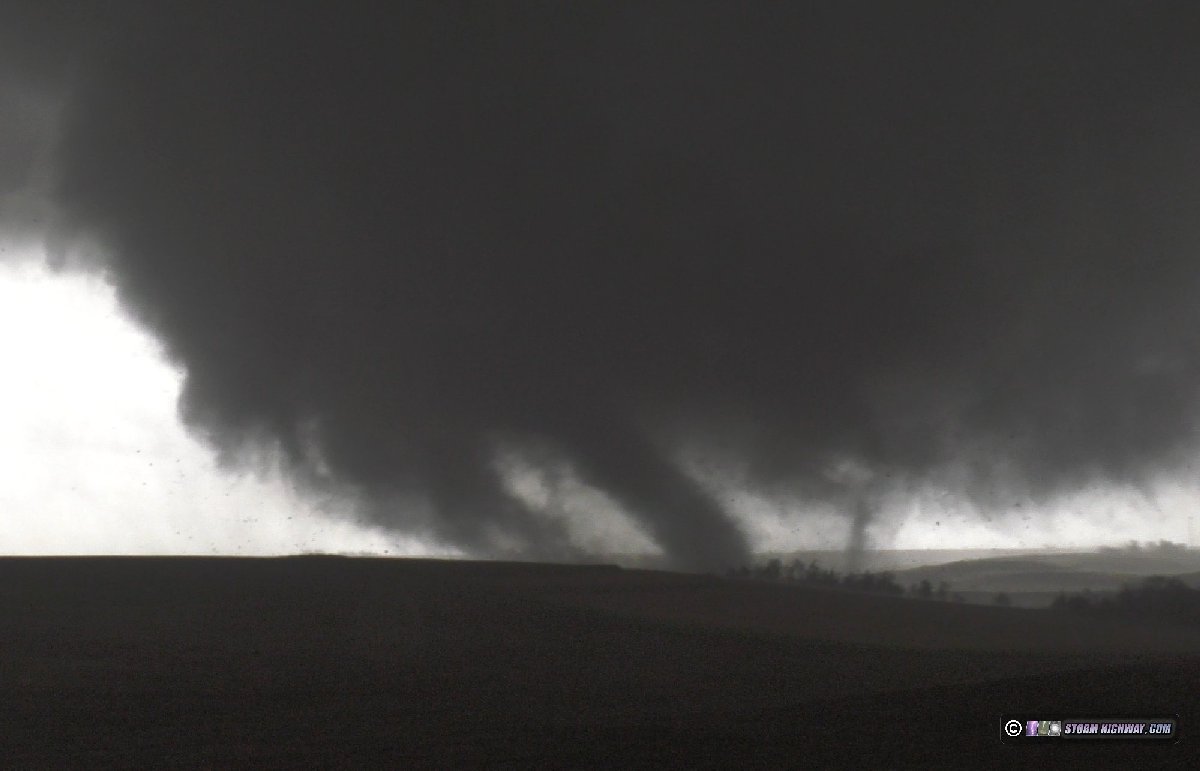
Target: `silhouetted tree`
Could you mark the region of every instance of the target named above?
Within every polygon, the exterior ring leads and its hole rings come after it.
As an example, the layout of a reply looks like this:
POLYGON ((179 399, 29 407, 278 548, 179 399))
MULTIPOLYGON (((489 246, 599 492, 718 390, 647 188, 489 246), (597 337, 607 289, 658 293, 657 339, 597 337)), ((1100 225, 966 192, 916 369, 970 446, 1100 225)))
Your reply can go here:
POLYGON ((1009 607, 1013 603, 1010 597, 1007 593, 1001 592, 996 594, 993 600, 994 604, 1004 607, 1009 607))
POLYGON ((809 565, 805 572, 805 580, 809 582, 824 585, 836 585, 838 582, 838 577, 835 571, 823 569, 819 567, 818 563, 814 560, 809 565))
POLYGON ((1195 624, 1200 623, 1200 592, 1191 588, 1180 579, 1155 576, 1143 580, 1140 584, 1126 584, 1115 596, 1097 598, 1086 592, 1071 595, 1060 594, 1051 606, 1055 609, 1076 612, 1087 612, 1101 614, 1116 614, 1140 618, 1155 618, 1173 622, 1195 624))
POLYGON ((1064 610, 1072 612, 1082 612, 1092 609, 1092 604, 1089 597, 1081 593, 1072 594, 1060 593, 1053 602, 1051 607, 1055 609, 1064 610))
POLYGON ((876 587, 877 591, 887 594, 898 595, 903 594, 903 589, 896 580, 894 574, 888 572, 884 572, 876 575, 876 587))
POLYGON ((761 580, 782 581, 801 581, 822 586, 837 587, 858 591, 899 595, 904 593, 904 589, 897 583, 893 574, 887 572, 875 573, 867 571, 842 575, 831 569, 822 569, 814 560, 806 566, 799 560, 795 560, 786 568, 780 559, 771 559, 766 564, 751 568, 744 566, 737 568, 730 568, 727 572, 728 578, 753 578, 761 580))

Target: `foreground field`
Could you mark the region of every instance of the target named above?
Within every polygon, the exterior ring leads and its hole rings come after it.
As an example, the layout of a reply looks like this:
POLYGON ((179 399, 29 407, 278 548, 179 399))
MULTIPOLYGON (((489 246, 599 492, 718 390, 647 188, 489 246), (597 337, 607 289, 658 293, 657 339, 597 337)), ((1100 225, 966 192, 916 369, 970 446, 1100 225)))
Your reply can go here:
POLYGON ((1145 761, 1187 767, 1189 718, 1200 714, 1200 633, 1185 630, 1136 628, 1053 616, 1047 612, 948 604, 610 568, 429 561, 312 558, 266 559, 0 559, 3 652, 0 658, 5 760, 16 766, 193 766, 700 765, 931 765, 1027 763, 1029 750, 999 744, 999 714, 1012 709, 1147 710, 1181 714, 1184 740, 1170 747, 1055 747, 1094 764, 1145 761))

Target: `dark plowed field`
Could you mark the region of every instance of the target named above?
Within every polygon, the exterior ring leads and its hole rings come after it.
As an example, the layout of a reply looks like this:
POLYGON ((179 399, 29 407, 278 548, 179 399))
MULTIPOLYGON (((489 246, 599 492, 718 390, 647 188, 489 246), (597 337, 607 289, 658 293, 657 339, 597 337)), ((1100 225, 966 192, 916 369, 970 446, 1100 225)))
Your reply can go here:
POLYGON ((1189 764, 1191 718, 1200 715, 1200 649, 1195 632, 1093 626, 1040 611, 975 607, 609 568, 401 560, 300 558, 268 559, 0 559, 3 654, 0 658, 0 754, 15 767, 509 766, 637 765, 854 767, 1031 765, 1055 755, 1094 765, 1189 764), (1010 747, 999 743, 1002 711, 1036 709, 1178 712, 1184 740, 1170 747, 1010 747))

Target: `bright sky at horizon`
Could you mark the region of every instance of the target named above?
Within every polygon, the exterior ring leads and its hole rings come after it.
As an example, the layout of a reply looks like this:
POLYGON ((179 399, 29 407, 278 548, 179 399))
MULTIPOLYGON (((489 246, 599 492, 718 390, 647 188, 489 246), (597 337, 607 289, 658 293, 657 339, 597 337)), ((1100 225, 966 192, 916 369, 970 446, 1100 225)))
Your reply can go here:
POLYGON ((52 273, 34 255, 0 261, 0 351, 4 364, 0 387, 0 503, 4 526, 0 539, 0 553, 16 555, 55 554, 220 554, 263 555, 324 551, 421 554, 450 552, 430 549, 417 540, 321 514, 320 506, 297 493, 275 469, 262 478, 219 468, 214 453, 186 431, 175 410, 184 374, 165 360, 160 345, 120 311, 113 287, 97 276, 74 272, 52 273))

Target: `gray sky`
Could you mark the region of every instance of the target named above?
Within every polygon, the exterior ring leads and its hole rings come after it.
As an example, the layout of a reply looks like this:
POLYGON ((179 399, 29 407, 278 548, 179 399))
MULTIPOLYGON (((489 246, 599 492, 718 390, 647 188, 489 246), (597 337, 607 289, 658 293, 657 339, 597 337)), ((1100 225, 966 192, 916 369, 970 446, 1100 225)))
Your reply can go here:
POLYGON ((2 221, 13 238, 47 235, 51 257, 109 277, 123 311, 154 337, 182 380, 179 415, 230 468, 271 458, 295 494, 325 500, 370 529, 470 553, 576 559, 614 544, 660 549, 682 567, 722 567, 781 537, 882 545, 911 539, 1087 541, 1183 536, 1193 485, 1200 266, 1193 254, 1200 179, 1194 133, 1200 64, 1187 34, 1198 12, 1188 3, 519 4, 289 4, 150 3, 13 5, 3 66, 2 221))

